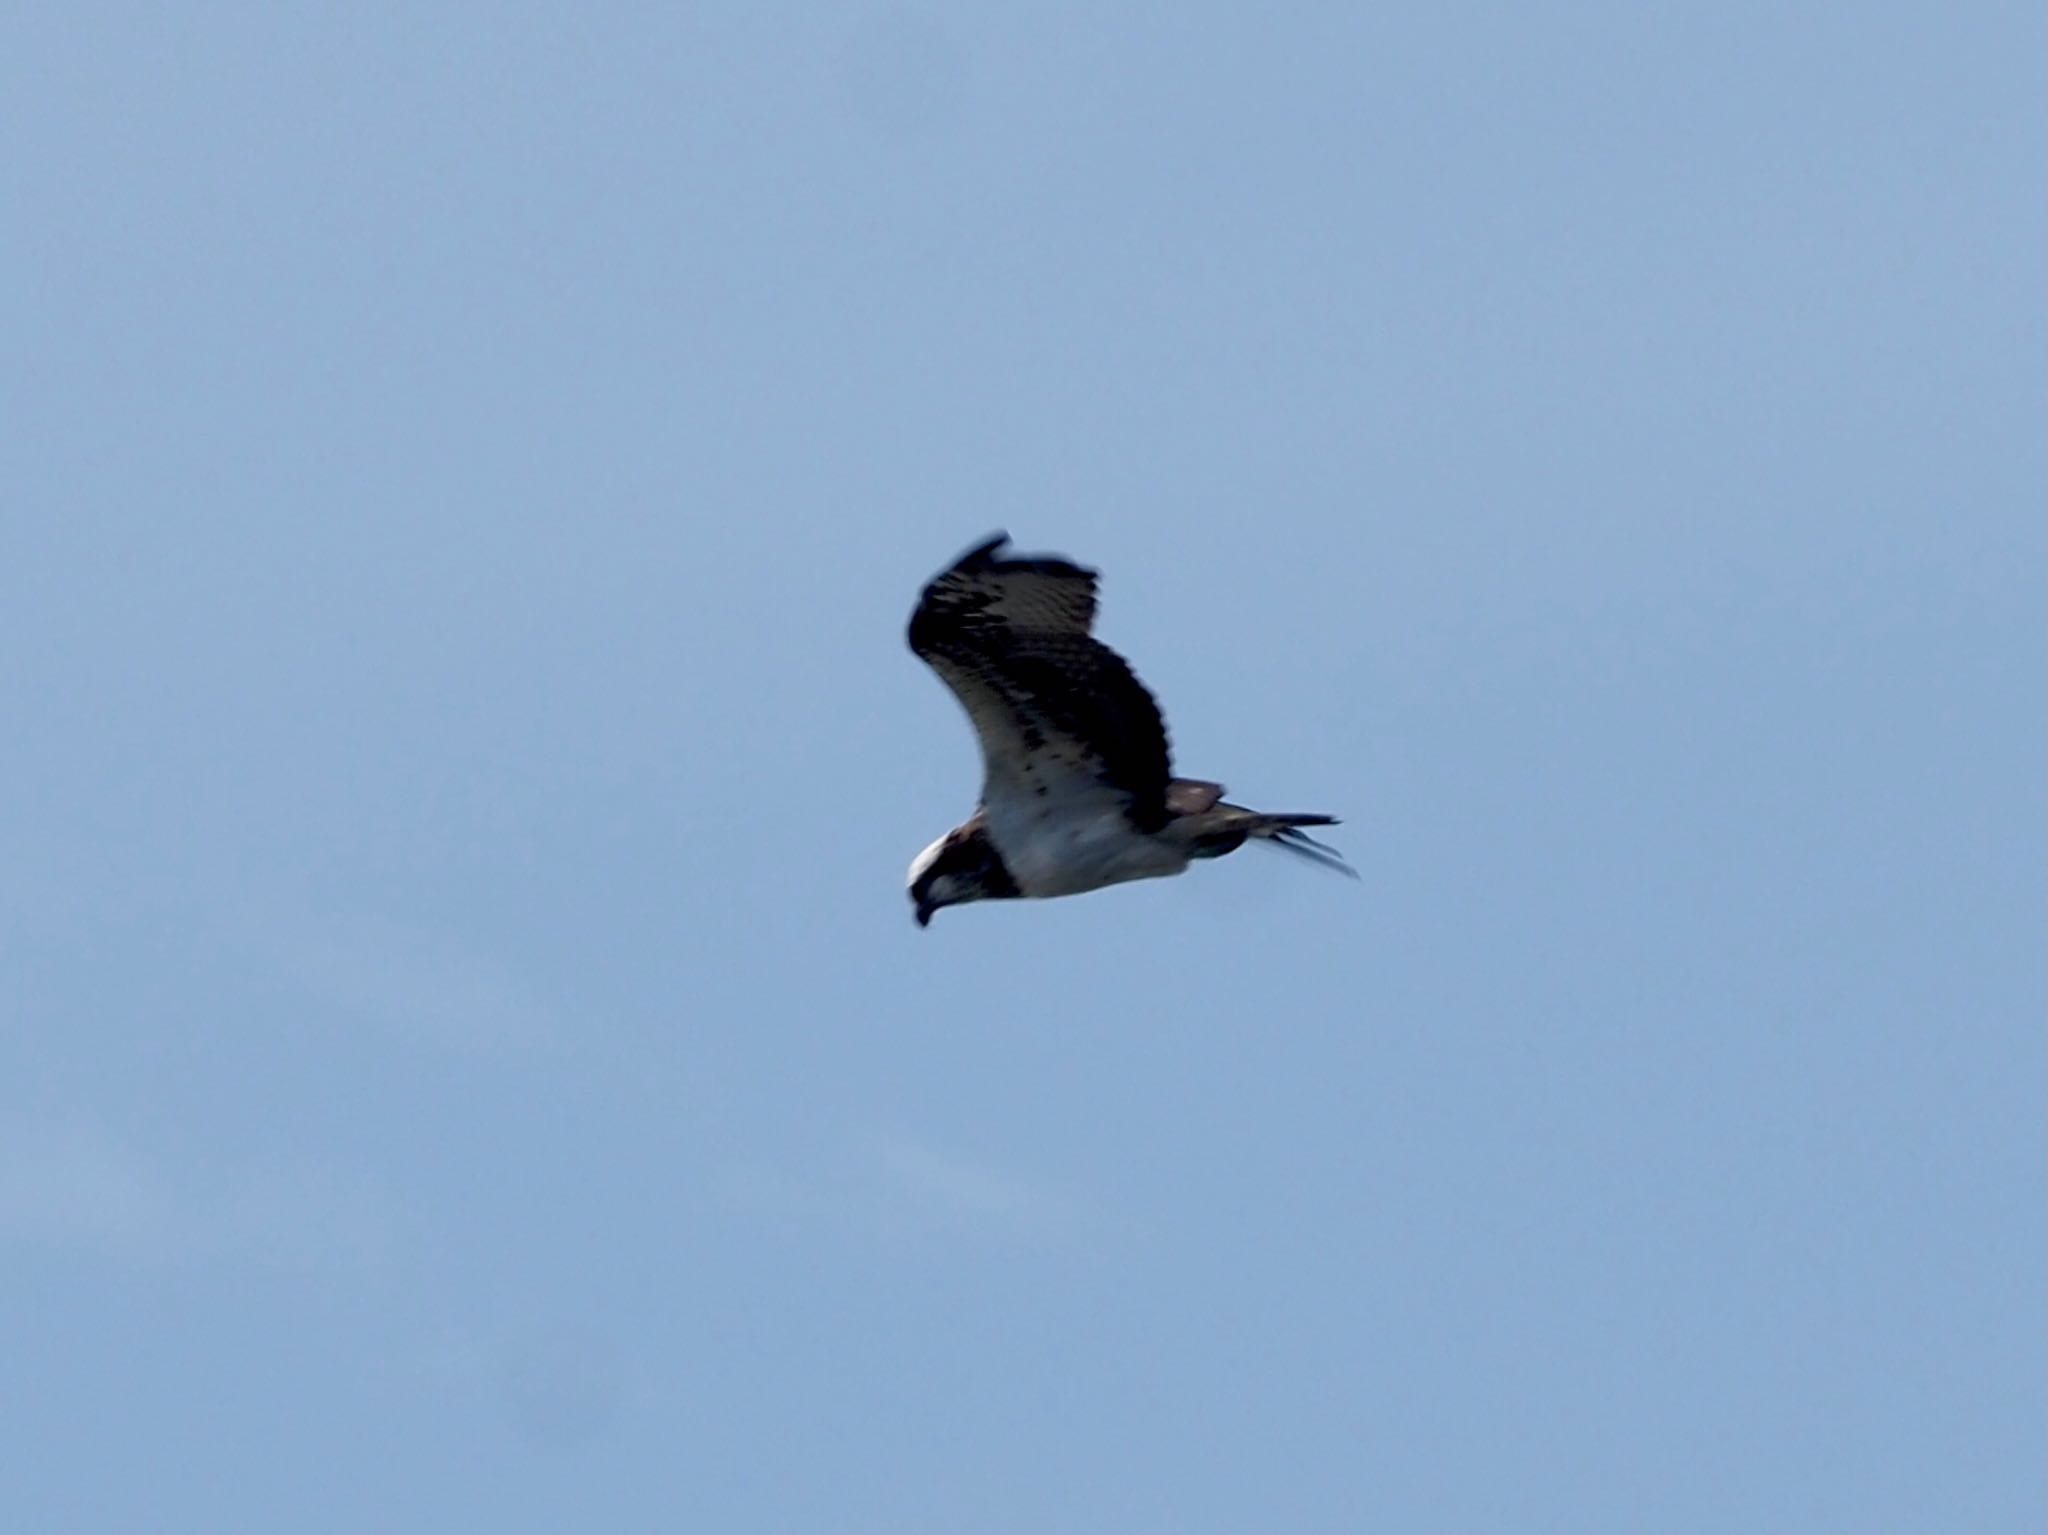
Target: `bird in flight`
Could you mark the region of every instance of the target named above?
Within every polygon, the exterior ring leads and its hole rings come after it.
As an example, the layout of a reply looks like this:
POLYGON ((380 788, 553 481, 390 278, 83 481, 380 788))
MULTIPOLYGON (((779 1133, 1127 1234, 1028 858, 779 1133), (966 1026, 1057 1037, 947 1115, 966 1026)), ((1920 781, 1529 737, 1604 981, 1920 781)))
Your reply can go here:
POLYGON ((908 870, 908 892, 920 927, 941 907, 986 899, 1072 895, 1131 880, 1181 874, 1193 860, 1225 855, 1250 840, 1262 840, 1356 877, 1339 854, 1308 837, 1300 828, 1337 824, 1330 814, 1259 813, 1224 801, 1221 783, 1173 777, 1164 722, 1154 699, 1118 654, 1091 636, 1098 574, 1062 559, 1002 557, 1009 538, 1000 532, 960 558, 925 587, 907 630, 910 649, 935 670, 965 708, 979 740, 985 771, 981 802, 971 817, 921 851, 908 870))

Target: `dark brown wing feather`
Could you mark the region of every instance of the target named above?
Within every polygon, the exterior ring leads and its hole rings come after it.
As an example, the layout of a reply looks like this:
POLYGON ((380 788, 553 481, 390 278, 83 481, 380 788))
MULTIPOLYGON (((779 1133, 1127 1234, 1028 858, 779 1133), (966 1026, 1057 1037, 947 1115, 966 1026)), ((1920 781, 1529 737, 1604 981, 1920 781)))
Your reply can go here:
POLYGON ((1050 792, 1060 781, 1077 779, 1127 795, 1132 821, 1149 830, 1163 822, 1170 769, 1166 731, 1156 703, 1120 656, 1089 635, 1096 607, 1096 573, 1057 558, 1007 559, 997 557, 1008 538, 1000 534, 972 550, 927 586, 909 624, 909 647, 935 669, 964 705, 981 743, 990 792, 1050 792))

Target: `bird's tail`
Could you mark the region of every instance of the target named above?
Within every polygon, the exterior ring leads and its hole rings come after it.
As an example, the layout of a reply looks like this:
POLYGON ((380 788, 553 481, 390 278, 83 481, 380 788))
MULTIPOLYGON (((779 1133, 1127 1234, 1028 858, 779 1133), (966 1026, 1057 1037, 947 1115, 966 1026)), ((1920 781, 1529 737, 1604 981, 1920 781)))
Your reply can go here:
POLYGON ((1215 857, 1234 850, 1248 839, 1259 840, 1355 879, 1359 876, 1340 853, 1308 836, 1301 827, 1339 825, 1338 817, 1316 813, 1268 813, 1220 802, 1210 811, 1183 819, 1196 857, 1215 857))
POLYGON ((1338 851, 1308 836, 1301 827, 1339 825, 1338 818, 1329 815, 1310 813, 1255 813, 1253 824, 1247 829, 1250 836, 1270 842, 1274 846, 1354 879, 1360 877, 1338 851))

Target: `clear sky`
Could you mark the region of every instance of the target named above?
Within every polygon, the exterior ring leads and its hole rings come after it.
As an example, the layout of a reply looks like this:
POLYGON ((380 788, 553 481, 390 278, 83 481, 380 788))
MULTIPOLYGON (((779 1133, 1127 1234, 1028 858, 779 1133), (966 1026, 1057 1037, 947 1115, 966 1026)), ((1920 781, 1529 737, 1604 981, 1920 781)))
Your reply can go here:
POLYGON ((2043 1516, 2043 17, 2038 4, 1057 5, 228 3, 12 6, 0 26, 0 698, 0 1523, 24 1531, 1415 1532, 2035 1531, 2043 1516), (901 641, 921 581, 994 528, 1104 570, 1103 630, 1164 700, 1182 767, 1263 808, 1337 811, 1359 885, 1253 848, 1177 880, 910 920, 903 866, 972 805, 979 772, 964 718, 901 641))

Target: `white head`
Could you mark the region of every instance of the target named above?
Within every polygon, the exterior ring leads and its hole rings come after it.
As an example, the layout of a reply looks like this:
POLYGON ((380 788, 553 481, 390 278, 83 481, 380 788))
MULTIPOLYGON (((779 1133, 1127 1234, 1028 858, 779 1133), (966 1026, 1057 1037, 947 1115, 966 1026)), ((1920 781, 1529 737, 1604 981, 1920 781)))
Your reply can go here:
POLYGON ((913 860, 907 873, 907 888, 919 926, 926 926, 937 908, 983 899, 1015 896, 1019 893, 978 817, 936 840, 913 860))

